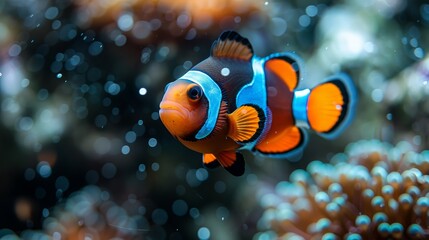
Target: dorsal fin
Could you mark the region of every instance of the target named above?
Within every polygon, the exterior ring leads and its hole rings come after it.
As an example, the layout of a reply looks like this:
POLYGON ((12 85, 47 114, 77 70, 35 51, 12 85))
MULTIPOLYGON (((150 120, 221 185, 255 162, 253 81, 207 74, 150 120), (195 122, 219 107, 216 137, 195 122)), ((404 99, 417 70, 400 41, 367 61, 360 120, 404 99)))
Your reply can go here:
POLYGON ((211 56, 219 58, 229 58, 242 60, 246 61, 250 61, 253 56, 253 49, 248 39, 243 37, 234 31, 224 31, 220 36, 213 44, 211 50, 211 56))

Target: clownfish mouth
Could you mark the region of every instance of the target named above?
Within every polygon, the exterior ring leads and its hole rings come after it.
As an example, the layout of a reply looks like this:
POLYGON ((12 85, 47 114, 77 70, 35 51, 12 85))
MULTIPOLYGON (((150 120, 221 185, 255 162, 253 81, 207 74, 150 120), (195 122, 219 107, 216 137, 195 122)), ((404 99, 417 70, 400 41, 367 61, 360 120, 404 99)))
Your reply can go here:
POLYGON ((186 123, 189 119, 189 110, 182 106, 182 105, 172 101, 162 101, 160 104, 160 108, 159 112, 160 118, 163 123, 172 134, 175 135, 181 130, 178 129, 184 128, 185 125, 186 127, 186 123))

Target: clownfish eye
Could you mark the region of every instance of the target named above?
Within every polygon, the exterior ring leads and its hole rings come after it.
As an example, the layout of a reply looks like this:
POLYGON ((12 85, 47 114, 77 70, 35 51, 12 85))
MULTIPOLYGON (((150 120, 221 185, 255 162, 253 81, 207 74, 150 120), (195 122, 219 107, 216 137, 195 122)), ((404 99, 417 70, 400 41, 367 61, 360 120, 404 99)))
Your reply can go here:
POLYGON ((193 85, 189 87, 187 91, 187 94, 190 99, 195 101, 200 100, 203 94, 201 87, 197 85, 193 85))

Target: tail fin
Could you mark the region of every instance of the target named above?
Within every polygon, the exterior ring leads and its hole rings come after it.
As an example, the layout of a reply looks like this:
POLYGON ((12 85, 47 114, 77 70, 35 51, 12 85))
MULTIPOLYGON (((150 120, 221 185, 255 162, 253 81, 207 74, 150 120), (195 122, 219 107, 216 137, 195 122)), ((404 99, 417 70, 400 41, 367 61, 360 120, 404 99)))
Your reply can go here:
POLYGON ((349 76, 345 74, 340 74, 331 77, 325 82, 312 89, 309 96, 307 106, 307 116, 310 127, 324 137, 330 139, 337 137, 350 123, 354 116, 356 101, 357 103, 357 95, 355 87, 349 76))

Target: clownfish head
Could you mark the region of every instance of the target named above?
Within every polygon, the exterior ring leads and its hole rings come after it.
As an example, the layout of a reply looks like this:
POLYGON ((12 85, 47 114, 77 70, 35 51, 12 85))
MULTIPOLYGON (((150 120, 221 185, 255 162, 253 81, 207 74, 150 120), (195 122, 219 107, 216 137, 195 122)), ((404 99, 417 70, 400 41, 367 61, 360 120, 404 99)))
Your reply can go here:
POLYGON ((160 104, 160 109, 159 114, 161 120, 167 129, 173 136, 187 140, 188 139, 193 139, 198 131, 204 124, 207 118, 208 105, 208 101, 201 86, 191 81, 183 79, 179 79, 169 84, 165 87, 165 92, 162 100, 160 104))

